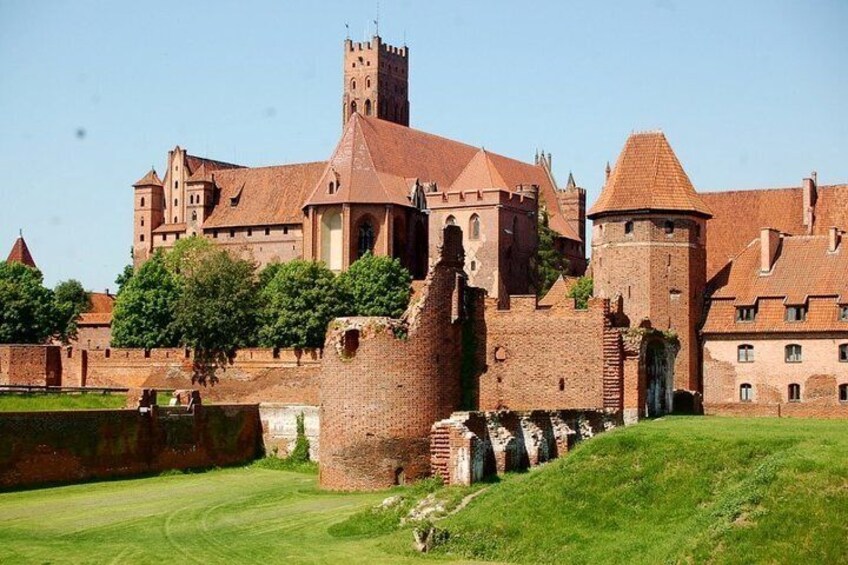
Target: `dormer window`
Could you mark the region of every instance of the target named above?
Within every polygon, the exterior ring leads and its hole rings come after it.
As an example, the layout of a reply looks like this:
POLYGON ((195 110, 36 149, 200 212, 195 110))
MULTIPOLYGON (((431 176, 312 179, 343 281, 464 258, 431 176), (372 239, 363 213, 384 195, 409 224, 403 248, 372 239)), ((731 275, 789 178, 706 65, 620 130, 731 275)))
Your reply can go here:
POLYGON ((736 308, 736 322, 751 322, 755 321, 756 317, 757 310, 756 306, 742 306, 736 308))
POLYGON ((798 344, 792 344, 785 346, 785 363, 798 363, 802 362, 802 346, 798 344))
POLYGON ((786 306, 785 320, 790 322, 801 321, 805 321, 807 313, 807 305, 801 305, 799 306, 786 306))

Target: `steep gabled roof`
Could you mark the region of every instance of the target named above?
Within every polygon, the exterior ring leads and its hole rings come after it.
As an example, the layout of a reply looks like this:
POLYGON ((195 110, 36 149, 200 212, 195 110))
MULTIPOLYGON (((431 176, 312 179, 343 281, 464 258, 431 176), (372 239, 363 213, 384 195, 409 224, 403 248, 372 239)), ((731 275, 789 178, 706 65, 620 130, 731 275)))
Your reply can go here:
POLYGON ((220 190, 218 203, 204 223, 203 229, 245 226, 261 226, 302 223, 303 219, 302 205, 306 197, 326 168, 326 161, 267 167, 220 170, 214 173, 215 184, 220 190))
POLYGON ((21 234, 15 241, 7 259, 6 263, 18 262, 33 268, 37 268, 37 267, 25 241, 21 234))
POLYGON ((659 132, 631 133, 597 201, 587 215, 591 218, 610 213, 646 211, 671 211, 697 214, 706 217, 712 216, 710 209, 699 197, 663 133, 659 132))
POLYGON ((149 186, 163 186, 163 182, 158 176, 155 170, 152 167, 149 172, 140 179, 133 184, 134 187, 149 186))
POLYGON ((458 191, 491 188, 508 188, 505 181, 497 170, 488 152, 484 149, 480 149, 474 156, 456 179, 455 179, 449 189, 458 191))
POLYGON ((190 174, 194 174, 201 166, 205 166, 206 170, 210 172, 227 169, 242 168, 242 165, 235 164, 206 158, 192 155, 186 153, 186 163, 190 174))

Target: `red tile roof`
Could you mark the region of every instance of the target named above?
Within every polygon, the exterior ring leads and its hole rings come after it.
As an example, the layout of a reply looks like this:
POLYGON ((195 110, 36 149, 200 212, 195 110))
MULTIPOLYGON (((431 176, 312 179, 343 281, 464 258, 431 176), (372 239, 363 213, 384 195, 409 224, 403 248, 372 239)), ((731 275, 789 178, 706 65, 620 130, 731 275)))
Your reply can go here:
POLYGON ((242 165, 239 165, 192 155, 186 154, 186 166, 188 167, 190 175, 194 173, 203 166, 210 172, 227 169, 242 168, 242 165))
POLYGON ((77 322, 78 326, 88 326, 111 325, 112 317, 112 311, 115 299, 113 295, 105 293, 100 293, 90 292, 91 307, 89 311, 81 314, 77 322))
POLYGON ((693 213, 707 217, 711 217, 712 211, 699 197, 663 133, 659 132, 633 133, 628 139, 597 201, 587 214, 590 219, 606 213, 645 211, 676 211, 693 213))
POLYGON ((134 187, 147 186, 163 186, 163 182, 158 176, 154 169, 151 169, 147 174, 133 184, 134 187))
POLYGON ((174 232, 184 233, 187 227, 185 223, 170 223, 168 224, 164 224, 152 230, 152 233, 158 234, 163 233, 176 233, 174 232))
POLYGON ((300 224, 303 220, 302 205, 310 191, 314 189, 319 178, 326 169, 326 161, 300 164, 266 167, 220 170, 214 173, 215 184, 220 188, 219 201, 203 225, 203 229, 245 226, 256 226, 286 224, 300 224))
POLYGON ((37 268, 37 267, 25 241, 22 235, 16 239, 6 261, 7 263, 18 262, 33 268, 37 268))
POLYGON ((514 191, 518 184, 537 184, 551 214, 551 227, 566 237, 580 242, 579 237, 561 215, 551 178, 541 166, 521 162, 462 143, 375 118, 354 114, 349 121, 340 141, 312 193, 305 201, 305 205, 319 205, 347 203, 392 203, 409 207, 411 187, 415 178, 425 182, 435 182, 443 189, 501 188, 514 191), (331 181, 336 188, 331 195, 329 188, 331 181))

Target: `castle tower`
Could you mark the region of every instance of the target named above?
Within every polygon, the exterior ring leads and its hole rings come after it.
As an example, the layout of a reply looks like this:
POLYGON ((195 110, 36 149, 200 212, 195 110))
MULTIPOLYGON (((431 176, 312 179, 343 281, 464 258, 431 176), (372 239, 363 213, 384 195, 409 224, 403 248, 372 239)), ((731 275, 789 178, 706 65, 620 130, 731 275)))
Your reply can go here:
POLYGON ((134 265, 138 266, 149 257, 153 248, 153 230, 164 223, 164 210, 165 206, 163 182, 152 168, 147 174, 134 184, 134 226, 133 251, 134 265))
POLYGON ((633 328, 647 318, 655 329, 674 331, 680 340, 680 350, 674 365, 674 388, 680 390, 700 391, 700 369, 697 330, 703 310, 706 272, 705 231, 711 212, 699 197, 662 132, 631 134, 608 179, 599 198, 587 215, 593 222, 592 259, 595 295, 604 298, 622 298, 624 312, 633 328))
POLYGON ((7 258, 6 263, 18 262, 32 268, 37 268, 37 267, 21 232, 15 242, 7 258))
POLYGON ((349 39, 345 40, 343 103, 343 126, 347 123, 354 111, 367 116, 373 116, 405 126, 409 126, 408 73, 408 47, 394 47, 384 43, 379 36, 375 35, 370 42, 353 42, 349 39))

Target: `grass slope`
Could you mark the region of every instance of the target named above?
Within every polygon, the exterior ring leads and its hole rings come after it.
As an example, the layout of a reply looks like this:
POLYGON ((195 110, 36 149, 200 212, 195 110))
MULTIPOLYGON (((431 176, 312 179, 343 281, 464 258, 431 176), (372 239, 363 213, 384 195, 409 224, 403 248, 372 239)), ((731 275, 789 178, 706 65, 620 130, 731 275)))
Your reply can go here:
POLYGON ((517 476, 486 492, 468 508, 440 524, 450 532, 449 542, 439 550, 441 554, 526 563, 620 563, 706 562, 717 563, 848 563, 848 422, 760 419, 754 420, 678 417, 643 423, 630 428, 617 430, 588 441, 564 458, 531 473, 517 476))
POLYGON ((126 394, 36 394, 6 394, 0 395, 0 412, 21 411, 38 411, 124 408, 127 401, 126 394))

